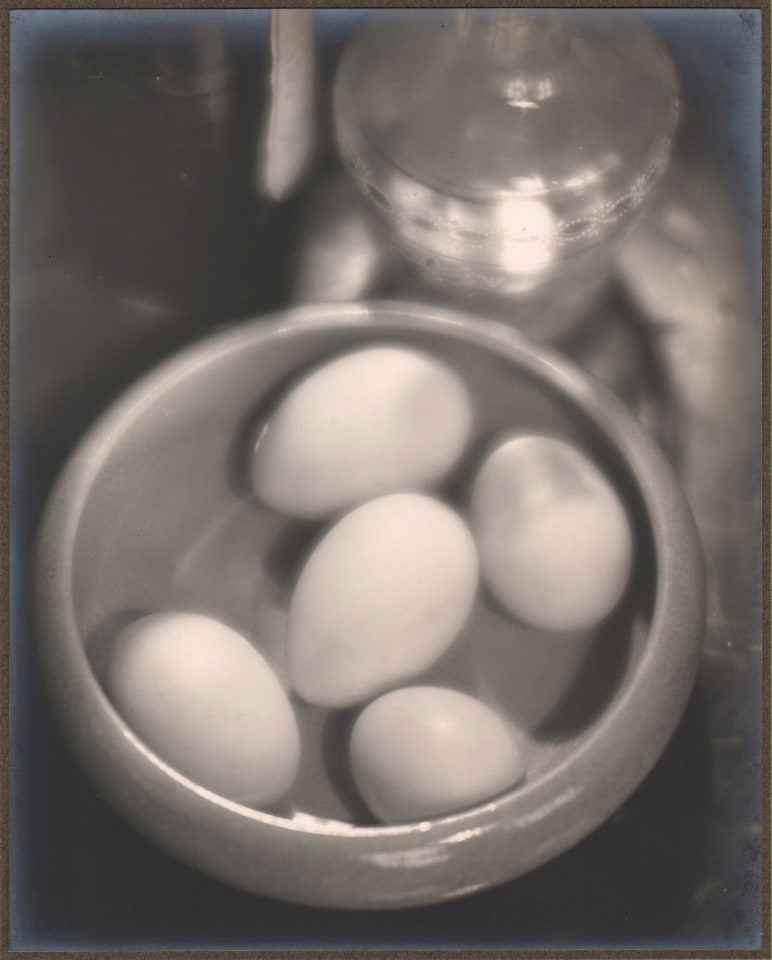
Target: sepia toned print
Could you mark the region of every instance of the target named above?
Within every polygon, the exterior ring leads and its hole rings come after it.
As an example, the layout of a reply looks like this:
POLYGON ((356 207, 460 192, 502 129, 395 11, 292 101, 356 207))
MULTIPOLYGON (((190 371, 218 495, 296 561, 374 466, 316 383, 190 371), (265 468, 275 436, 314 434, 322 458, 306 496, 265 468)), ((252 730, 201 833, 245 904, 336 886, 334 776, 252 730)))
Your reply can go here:
POLYGON ((11 343, 12 474, 10 944, 13 950, 720 950, 763 948, 761 516, 761 12, 752 9, 456 8, 450 9, 17 10, 11 16, 11 343))

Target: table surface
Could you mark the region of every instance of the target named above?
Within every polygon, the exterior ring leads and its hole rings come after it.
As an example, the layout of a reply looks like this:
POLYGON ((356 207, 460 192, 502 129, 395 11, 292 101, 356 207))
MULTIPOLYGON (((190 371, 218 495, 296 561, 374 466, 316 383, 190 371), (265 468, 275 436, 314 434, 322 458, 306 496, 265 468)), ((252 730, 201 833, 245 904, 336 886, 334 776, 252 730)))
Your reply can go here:
MULTIPOLYGON (((696 10, 658 21, 681 69, 687 109, 672 171, 646 221, 622 256, 616 280, 590 325, 560 346, 579 363, 610 382, 657 434, 681 475, 700 529, 708 567, 710 602, 703 666, 683 721, 654 771, 613 817, 576 847, 523 878, 455 903, 393 912, 326 911, 279 903, 231 889, 176 862, 139 835, 107 806, 71 758, 41 690, 35 651, 32 548, 42 506, 68 453, 105 406, 148 367, 219 325, 282 306, 292 299, 292 266, 299 221, 335 165, 334 151, 323 135, 314 170, 298 193, 279 205, 258 201, 251 187, 258 105, 266 94, 266 11, 227 24, 220 112, 206 114, 200 99, 164 83, 177 67, 174 42, 194 21, 186 10, 157 19, 55 21, 20 12, 12 27, 12 496, 11 937, 15 949, 291 948, 753 947, 760 938, 760 519, 758 425, 760 396, 759 251, 757 147, 753 131, 756 38, 739 11, 719 11, 721 23, 696 10)), ((331 26, 320 12, 321 88, 328 89, 341 45, 361 14, 331 26)))

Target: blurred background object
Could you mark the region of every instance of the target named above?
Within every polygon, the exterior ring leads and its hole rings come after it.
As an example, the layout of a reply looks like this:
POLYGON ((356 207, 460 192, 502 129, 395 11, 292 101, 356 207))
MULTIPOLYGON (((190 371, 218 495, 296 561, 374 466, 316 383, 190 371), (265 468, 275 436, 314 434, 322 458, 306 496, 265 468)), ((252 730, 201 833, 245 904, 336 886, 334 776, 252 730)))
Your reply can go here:
MULTIPOLYGON (((11 936, 13 949, 271 948, 756 947, 761 930, 760 626, 760 90, 761 16, 758 10, 641 10, 676 65, 681 87, 681 120, 671 163, 630 241, 620 249, 613 226, 612 277, 597 292, 589 281, 568 311, 583 324, 560 335, 558 347, 613 387, 656 435, 678 468, 698 521, 712 584, 704 667, 682 725, 652 775, 615 816, 574 849, 524 878, 457 903, 392 914, 332 912, 299 908, 241 894, 179 865, 133 832, 105 803, 71 760, 40 689, 30 588, 33 544, 43 503, 66 456, 87 427, 128 384, 164 357, 219 325, 305 299, 350 299, 376 295, 430 300, 454 297, 393 252, 383 219, 348 177, 336 144, 332 91, 344 48, 364 42, 364 28, 411 29, 415 10, 318 10, 285 33, 266 10, 13 11, 11 22, 11 317, 12 379, 11 684, 11 936), (287 131, 291 160, 267 149, 269 131, 287 131), (305 57, 292 68, 293 52, 314 50, 313 70, 305 57), (301 129, 315 102, 316 132, 301 129), (598 296, 589 312, 581 302, 585 289, 598 296), (289 110, 280 92, 292 91, 289 110), (289 65, 276 61, 289 48, 289 65)), ((438 53, 430 61, 421 45, 405 69, 425 76, 446 67, 454 46, 441 33, 466 29, 458 11, 436 11, 438 53)), ((597 118, 580 130, 609 145, 620 133, 597 118)), ((651 98, 672 92, 670 66, 650 81, 651 98)), ((514 112, 534 116, 526 101, 513 87, 514 112)), ((532 206, 534 225, 551 225, 553 214, 532 206)), ((534 272, 547 267, 534 243, 534 272)), ((501 298, 492 297, 489 311, 502 316, 501 298)), ((429 137, 442 113, 424 127, 429 137)))
POLYGON ((317 118, 316 61, 313 16, 310 10, 280 9, 271 13, 271 58, 270 103, 267 109, 260 105, 264 113, 259 129, 255 182, 258 193, 278 202, 287 198, 313 161, 317 135, 317 118))
POLYGON ((363 192, 388 226, 390 237, 411 267, 442 296, 452 295, 492 310, 541 339, 553 339, 581 320, 611 272, 614 255, 667 164, 679 108, 675 70, 667 52, 642 18, 624 11, 504 9, 460 9, 377 24, 354 39, 342 58, 334 89, 336 129, 343 159, 363 192))
POLYGON ((351 178, 343 171, 335 170, 319 182, 298 224, 297 246, 293 256, 291 298, 299 303, 347 301, 375 295, 382 291, 385 279, 394 272, 394 255, 390 252, 383 228, 363 202, 351 178))

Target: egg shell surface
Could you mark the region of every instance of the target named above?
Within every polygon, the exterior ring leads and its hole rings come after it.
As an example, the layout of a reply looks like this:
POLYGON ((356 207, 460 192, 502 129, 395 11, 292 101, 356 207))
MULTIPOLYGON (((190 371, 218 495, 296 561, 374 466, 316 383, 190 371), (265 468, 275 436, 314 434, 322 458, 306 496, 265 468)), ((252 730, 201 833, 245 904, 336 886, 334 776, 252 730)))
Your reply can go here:
POLYGON ((518 736, 510 722, 482 702, 467 694, 442 687, 417 686, 391 691, 369 704, 359 716, 352 731, 350 749, 353 776, 362 796, 373 813, 384 823, 410 822, 453 813, 490 799, 520 782, 526 772, 518 736))
POLYGON ((474 482, 471 498, 471 521, 480 554, 482 577, 494 596, 510 614, 528 624, 546 630, 569 631, 587 629, 603 621, 619 603, 629 579, 633 560, 633 539, 629 518, 617 491, 602 471, 581 451, 565 441, 543 436, 519 436, 502 443, 485 461, 474 482))
POLYGON ((319 706, 344 707, 359 703, 428 669, 449 648, 465 624, 475 600, 478 583, 478 557, 471 533, 462 518, 443 502, 421 494, 389 494, 353 509, 326 534, 307 560, 294 591, 289 610, 287 656, 292 687, 306 700, 319 706))
POLYGON ((459 459, 470 438, 473 420, 472 401, 463 381, 450 367, 421 351, 399 346, 372 346, 338 357, 309 373, 280 402, 258 438, 252 462, 252 481, 255 494, 262 502, 281 513, 301 519, 316 519, 384 494, 409 489, 425 489, 441 481, 459 459))
POLYGON ((296 718, 285 691, 265 658, 241 635, 213 618, 186 612, 166 612, 143 617, 126 627, 115 639, 104 682, 109 696, 126 723, 161 759, 198 784, 230 800, 258 805, 267 805, 281 798, 294 782, 300 762, 300 739, 296 718))

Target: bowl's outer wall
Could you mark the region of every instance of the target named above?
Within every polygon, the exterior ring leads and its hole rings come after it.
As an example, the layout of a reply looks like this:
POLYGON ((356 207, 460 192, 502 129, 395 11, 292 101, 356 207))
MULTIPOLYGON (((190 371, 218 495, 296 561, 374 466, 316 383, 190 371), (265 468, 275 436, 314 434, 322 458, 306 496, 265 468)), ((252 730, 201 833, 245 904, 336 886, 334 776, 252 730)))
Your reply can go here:
POLYGON ((103 418, 71 459, 49 502, 39 542, 38 589, 43 659, 53 702, 78 755, 107 796, 138 827, 193 866, 247 890, 305 904, 349 908, 389 908, 440 901, 511 879, 554 857, 598 826, 636 787, 659 758, 683 711, 697 670, 704 622, 704 577, 698 540, 689 509, 667 462, 647 434, 616 398, 563 360, 509 329, 442 310, 395 303, 304 308, 240 325, 193 347, 145 378, 103 418), (228 358, 247 350, 256 358, 255 385, 271 368, 271 342, 296 343, 300 357, 309 344, 340 345, 351 332, 381 334, 417 331, 485 348, 567 396, 599 427, 632 474, 648 513, 658 572, 656 603, 645 647, 631 675, 593 730, 566 762, 522 789, 476 809, 429 823, 390 828, 343 828, 340 835, 323 825, 303 827, 228 803, 201 790, 171 771, 140 745, 107 703, 85 655, 73 601, 75 543, 90 487, 128 423, 165 397, 182 377, 227 370, 228 358))

